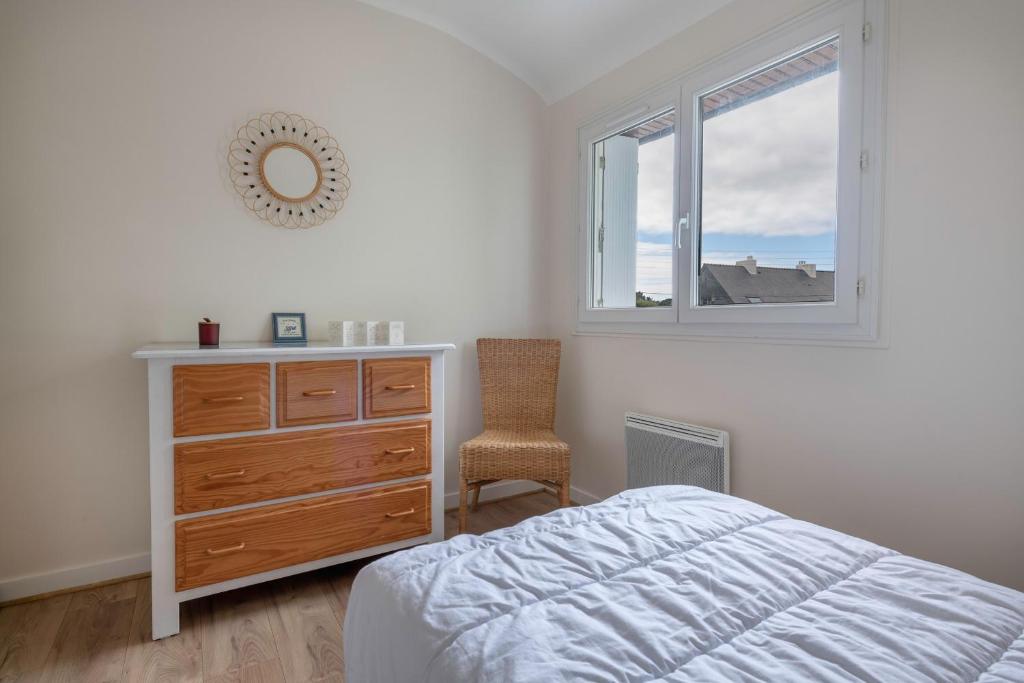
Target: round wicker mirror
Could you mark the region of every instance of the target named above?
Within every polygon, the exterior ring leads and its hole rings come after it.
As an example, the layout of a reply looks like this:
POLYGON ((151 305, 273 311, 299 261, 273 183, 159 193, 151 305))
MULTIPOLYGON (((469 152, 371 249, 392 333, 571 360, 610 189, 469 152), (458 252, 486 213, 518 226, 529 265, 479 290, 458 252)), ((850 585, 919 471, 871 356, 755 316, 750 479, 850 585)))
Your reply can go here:
POLYGON ((268 147, 260 159, 260 175, 269 192, 282 201, 301 202, 308 200, 320 190, 323 180, 322 171, 316 159, 308 150, 289 142, 280 142, 268 147))
POLYGON ((236 139, 231 143, 228 158, 231 180, 246 206, 260 218, 280 227, 301 228, 317 226, 335 215, 343 206, 349 191, 348 165, 336 140, 323 128, 300 116, 278 112, 252 119, 239 129, 236 139))

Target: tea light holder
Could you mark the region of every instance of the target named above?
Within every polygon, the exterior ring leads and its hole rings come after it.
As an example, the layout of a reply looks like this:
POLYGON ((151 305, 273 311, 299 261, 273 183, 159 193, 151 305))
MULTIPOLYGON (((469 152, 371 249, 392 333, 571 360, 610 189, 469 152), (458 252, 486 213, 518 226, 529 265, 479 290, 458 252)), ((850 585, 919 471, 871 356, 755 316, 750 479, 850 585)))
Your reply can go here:
POLYGON ((390 321, 388 324, 388 343, 391 345, 404 345, 404 321, 390 321))
POLYGON ((333 346, 343 346, 344 330, 344 321, 328 321, 328 341, 333 346))
POLYGON ((201 347, 215 347, 219 346, 219 331, 220 323, 211 321, 209 318, 205 318, 198 322, 198 342, 201 347))
POLYGON ((358 321, 342 321, 342 340, 341 345, 348 347, 365 345, 366 341, 366 328, 365 323, 358 321))
POLYGON ((385 321, 366 321, 366 343, 368 346, 383 345, 388 345, 388 323, 385 321))

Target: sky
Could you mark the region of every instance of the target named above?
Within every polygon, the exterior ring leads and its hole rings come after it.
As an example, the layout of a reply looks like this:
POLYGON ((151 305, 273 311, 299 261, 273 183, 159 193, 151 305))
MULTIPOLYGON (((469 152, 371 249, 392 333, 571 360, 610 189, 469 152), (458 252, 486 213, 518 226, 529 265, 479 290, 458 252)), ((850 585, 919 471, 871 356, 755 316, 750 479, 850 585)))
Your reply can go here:
MULTIPOLYGON (((702 262, 731 263, 753 254, 762 266, 793 267, 800 259, 817 265, 820 271, 834 269, 838 108, 838 73, 834 72, 707 120, 703 128, 702 262)), ((672 200, 674 135, 639 146, 637 288, 647 293, 671 297, 672 200)))

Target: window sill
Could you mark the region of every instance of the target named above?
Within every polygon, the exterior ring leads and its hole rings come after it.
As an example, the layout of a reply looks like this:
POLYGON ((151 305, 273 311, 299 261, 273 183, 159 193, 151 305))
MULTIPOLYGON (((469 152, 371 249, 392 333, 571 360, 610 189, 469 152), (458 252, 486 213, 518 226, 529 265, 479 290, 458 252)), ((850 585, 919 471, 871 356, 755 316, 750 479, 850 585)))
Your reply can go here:
POLYGON ((643 339, 696 342, 739 343, 873 348, 884 349, 889 347, 888 335, 854 325, 766 325, 652 324, 636 323, 626 324, 577 322, 572 334, 579 336, 643 339))

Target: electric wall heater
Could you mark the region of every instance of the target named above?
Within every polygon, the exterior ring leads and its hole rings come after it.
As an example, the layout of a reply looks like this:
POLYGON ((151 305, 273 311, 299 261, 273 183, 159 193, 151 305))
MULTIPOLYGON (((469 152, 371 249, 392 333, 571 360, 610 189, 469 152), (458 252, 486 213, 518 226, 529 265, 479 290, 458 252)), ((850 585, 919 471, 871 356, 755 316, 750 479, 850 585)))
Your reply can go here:
POLYGON ((681 484, 697 486, 718 492, 729 493, 729 440, 727 432, 635 413, 625 413, 625 437, 627 457, 627 487, 632 488, 670 484, 681 484))

